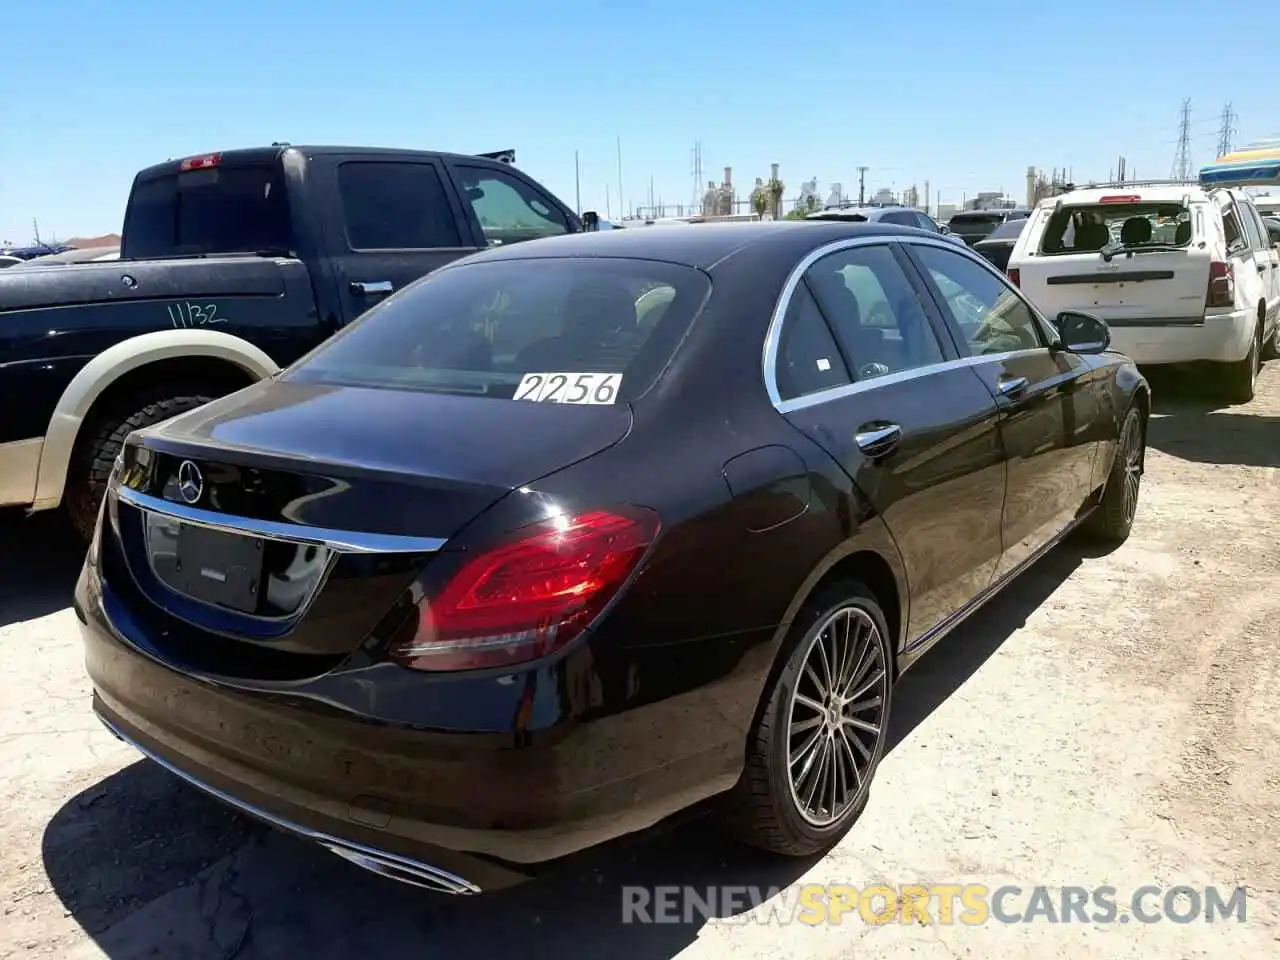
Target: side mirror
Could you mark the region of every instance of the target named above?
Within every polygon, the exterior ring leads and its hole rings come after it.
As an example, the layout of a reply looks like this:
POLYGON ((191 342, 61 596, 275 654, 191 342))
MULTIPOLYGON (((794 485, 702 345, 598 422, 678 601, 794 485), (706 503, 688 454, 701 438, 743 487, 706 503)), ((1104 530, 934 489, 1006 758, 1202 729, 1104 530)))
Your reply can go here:
POLYGON ((1075 311, 1063 311, 1057 315, 1055 323, 1062 340, 1062 349, 1079 354, 1095 354, 1104 352, 1110 347, 1111 339, 1109 328, 1104 320, 1091 314, 1075 311))
POLYGON ((582 213, 581 217, 583 232, 593 232, 599 230, 599 217, 598 212, 589 210, 582 213))
POLYGON ((939 232, 944 235, 948 235, 952 232, 947 224, 943 223, 944 224, 939 224, 939 232))

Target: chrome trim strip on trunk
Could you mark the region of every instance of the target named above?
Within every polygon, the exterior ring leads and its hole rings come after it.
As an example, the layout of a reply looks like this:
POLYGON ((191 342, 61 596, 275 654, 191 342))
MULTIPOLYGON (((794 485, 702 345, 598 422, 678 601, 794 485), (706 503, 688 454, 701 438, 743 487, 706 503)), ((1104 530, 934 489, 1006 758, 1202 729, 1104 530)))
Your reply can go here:
POLYGON ((278 817, 206 783, 178 768, 131 738, 95 709, 95 715, 111 734, 186 783, 239 811, 287 833, 317 843, 333 853, 371 872, 415 886, 456 895, 478 894, 482 889, 475 884, 440 868, 396 854, 378 850, 317 831, 278 817))
POLYGON ((298 544, 309 544, 326 547, 338 553, 432 553, 441 549, 446 539, 438 538, 346 531, 223 514, 180 504, 145 494, 117 484, 112 492, 123 502, 142 510, 213 529, 298 544))

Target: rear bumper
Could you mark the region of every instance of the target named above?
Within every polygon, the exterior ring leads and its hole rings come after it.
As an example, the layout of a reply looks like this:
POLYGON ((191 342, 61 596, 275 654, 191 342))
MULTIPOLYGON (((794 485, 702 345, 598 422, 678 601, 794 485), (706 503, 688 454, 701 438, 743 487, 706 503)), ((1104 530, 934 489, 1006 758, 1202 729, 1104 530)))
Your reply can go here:
MULTIPOLYGON (((275 691, 267 694, 190 677, 142 652, 110 621, 111 592, 89 560, 80 577, 75 596, 97 715, 120 737, 199 788, 261 820, 318 843, 364 867, 410 882, 458 893, 509 886, 537 873, 537 866, 644 828, 733 786, 741 772, 745 731, 707 731, 686 703, 667 701, 590 721, 569 721, 534 733, 512 729, 521 721, 505 712, 486 733, 440 732, 381 722, 275 691)), ((483 700, 497 678, 456 681, 475 684, 475 697, 483 700)), ((696 691, 705 704, 709 690, 696 691)), ((517 686, 530 679, 516 674, 517 686)))
POLYGON ((1152 321, 1148 324, 1139 319, 1127 319, 1122 323, 1114 323, 1110 326, 1112 347, 1128 356, 1139 364, 1171 364, 1203 361, 1222 362, 1239 362, 1247 356, 1256 324, 1256 316, 1250 309, 1178 321, 1170 320, 1152 321))

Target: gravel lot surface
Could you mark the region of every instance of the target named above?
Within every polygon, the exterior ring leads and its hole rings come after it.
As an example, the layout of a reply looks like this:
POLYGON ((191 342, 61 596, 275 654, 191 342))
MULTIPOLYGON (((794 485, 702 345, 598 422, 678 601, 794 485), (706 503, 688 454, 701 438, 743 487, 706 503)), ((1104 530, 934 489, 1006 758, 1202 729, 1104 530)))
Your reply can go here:
POLYGON ((818 863, 780 863, 731 847, 694 823, 597 852, 558 876, 490 897, 448 900, 382 880, 293 840, 259 829, 188 788, 107 735, 91 716, 75 618, 67 607, 79 560, 55 518, 0 517, 0 957, 326 958, 428 956, 787 957, 1249 957, 1280 956, 1280 583, 1280 362, 1264 370, 1256 401, 1228 408, 1159 379, 1143 496, 1131 541, 1105 557, 1069 543, 1049 556, 910 671, 896 695, 893 741, 865 814, 841 846, 818 863), (622 885, 939 884, 1114 886, 1122 922, 873 926, 850 913, 840 925, 768 924, 725 918, 643 926, 622 924, 622 885), (1124 923, 1129 893, 1146 885, 1248 886, 1247 921, 1124 923))

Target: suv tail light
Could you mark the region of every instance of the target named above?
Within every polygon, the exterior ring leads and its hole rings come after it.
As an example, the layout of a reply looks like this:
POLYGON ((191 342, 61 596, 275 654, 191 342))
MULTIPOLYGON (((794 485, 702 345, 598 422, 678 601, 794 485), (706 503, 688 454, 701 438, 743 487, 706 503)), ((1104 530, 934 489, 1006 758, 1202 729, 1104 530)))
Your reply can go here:
POLYGON ((1014 286, 1020 286, 1020 268, 1012 268, 1007 271, 1007 277, 1014 286))
POLYGON ((416 635, 392 647, 390 656, 404 666, 427 671, 452 671, 509 665, 536 659, 560 649, 581 634, 617 594, 660 531, 660 524, 655 513, 639 507, 616 512, 599 510, 553 520, 469 559, 434 598, 426 598, 420 604, 416 635))
POLYGON ((1228 262, 1218 261, 1212 261, 1210 265, 1208 286, 1206 297, 1206 308, 1234 307, 1235 303, 1235 296, 1233 266, 1228 262))

